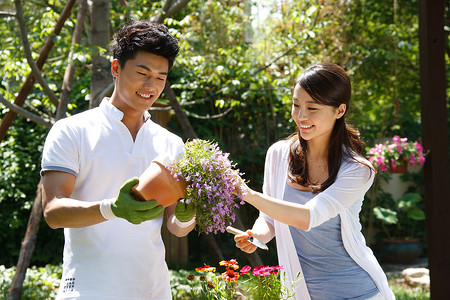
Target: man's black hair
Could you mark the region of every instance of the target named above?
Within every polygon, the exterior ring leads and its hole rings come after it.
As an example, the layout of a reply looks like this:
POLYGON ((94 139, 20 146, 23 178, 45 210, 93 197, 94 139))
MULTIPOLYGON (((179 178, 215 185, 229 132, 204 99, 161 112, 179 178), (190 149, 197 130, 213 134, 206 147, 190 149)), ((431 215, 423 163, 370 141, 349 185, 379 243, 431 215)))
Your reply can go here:
POLYGON ((117 59, 122 69, 123 68, 127 60, 134 58, 139 51, 143 51, 164 57, 168 60, 169 66, 169 70, 172 68, 175 58, 179 52, 178 40, 171 34, 166 26, 162 24, 149 22, 150 21, 134 21, 129 25, 125 26, 119 30, 112 42, 111 47, 113 53, 113 57, 117 59))

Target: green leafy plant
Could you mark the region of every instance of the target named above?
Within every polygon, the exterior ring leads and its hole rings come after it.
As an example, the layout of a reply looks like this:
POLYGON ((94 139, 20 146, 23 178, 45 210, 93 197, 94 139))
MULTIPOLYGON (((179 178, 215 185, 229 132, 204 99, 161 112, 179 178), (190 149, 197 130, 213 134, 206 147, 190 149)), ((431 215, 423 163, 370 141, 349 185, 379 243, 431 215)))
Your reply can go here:
POLYGON ((374 207, 374 214, 377 219, 381 220, 382 224, 382 228, 388 239, 401 238, 411 238, 418 237, 420 228, 418 222, 425 220, 425 212, 417 206, 423 198, 417 193, 405 193, 402 197, 395 202, 397 204, 392 208, 386 208, 378 206, 374 207))
POLYGON ((240 271, 240 275, 247 275, 248 277, 246 284, 249 288, 247 290, 252 299, 270 300, 275 299, 287 299, 291 298, 295 294, 282 284, 282 280, 281 275, 279 271, 284 267, 280 266, 261 266, 251 269, 249 265, 243 267, 240 271))
MULTIPOLYGON (((183 156, 171 162, 168 168, 177 180, 181 178, 188 182, 185 199, 183 201, 187 204, 194 203, 197 212, 196 216, 197 220, 197 231, 207 233, 225 232, 227 226, 234 222, 235 218, 234 208, 240 207, 235 201, 236 193, 240 199, 246 194, 243 188, 244 182, 235 166, 228 158, 229 154, 221 151, 216 143, 211 142, 200 139, 195 139, 184 144, 184 148, 185 152, 183 156)), ((245 204, 241 199, 240 204, 245 204)))
POLYGON ((204 267, 196 268, 196 272, 203 274, 197 277, 195 274, 189 274, 186 278, 189 282, 190 289, 187 291, 187 295, 192 299, 197 300, 221 299, 221 294, 224 294, 223 289, 223 283, 219 282, 219 276, 215 275, 216 268, 205 264, 204 267))
MULTIPOLYGON (((22 299, 37 299, 35 300, 43 299, 55 299, 59 285, 62 272, 62 266, 60 265, 55 266, 51 265, 47 265, 44 267, 37 267, 35 266, 28 268, 23 286, 23 290, 22 299)), ((15 267, 10 268, 0 265, 0 289, 1 291, 0 298, 6 299, 7 292, 12 282, 13 277, 15 273, 15 267)))

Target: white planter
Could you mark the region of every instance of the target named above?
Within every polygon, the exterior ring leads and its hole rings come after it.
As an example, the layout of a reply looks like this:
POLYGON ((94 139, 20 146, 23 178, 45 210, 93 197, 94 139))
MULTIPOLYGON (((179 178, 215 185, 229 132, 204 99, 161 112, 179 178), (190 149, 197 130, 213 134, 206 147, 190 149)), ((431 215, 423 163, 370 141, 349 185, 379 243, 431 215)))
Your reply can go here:
MULTIPOLYGON (((393 199, 397 200, 407 191, 408 187, 416 185, 412 182, 408 182, 402 181, 400 177, 404 174, 397 174, 393 173, 389 175, 391 177, 389 181, 380 180, 380 188, 385 192, 391 194, 393 199)), ((419 172, 421 168, 421 166, 409 166, 408 168, 408 172, 415 173, 419 172)))

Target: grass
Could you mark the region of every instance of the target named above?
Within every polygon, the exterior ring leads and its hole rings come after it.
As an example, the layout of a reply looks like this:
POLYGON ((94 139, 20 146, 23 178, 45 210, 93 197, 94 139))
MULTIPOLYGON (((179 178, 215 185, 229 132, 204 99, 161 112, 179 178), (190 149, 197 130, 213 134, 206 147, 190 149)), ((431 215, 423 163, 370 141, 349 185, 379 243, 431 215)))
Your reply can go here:
POLYGON ((422 286, 415 287, 411 287, 406 284, 401 276, 397 276, 389 279, 389 285, 393 291, 397 300, 407 300, 411 299, 420 300, 430 300, 430 291, 422 286))

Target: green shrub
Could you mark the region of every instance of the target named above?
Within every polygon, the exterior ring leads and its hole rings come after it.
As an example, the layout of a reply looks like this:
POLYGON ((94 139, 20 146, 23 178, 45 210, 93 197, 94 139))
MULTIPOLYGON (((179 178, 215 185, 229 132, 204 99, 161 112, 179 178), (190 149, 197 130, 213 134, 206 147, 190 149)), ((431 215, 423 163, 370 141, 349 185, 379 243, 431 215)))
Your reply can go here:
MULTIPOLYGON (((45 299, 54 299, 56 296, 62 272, 62 266, 60 265, 55 266, 51 265, 47 265, 44 267, 38 267, 34 266, 28 269, 26 275, 23 287, 22 299, 32 299, 36 300, 45 299)), ((0 297, 5 299, 15 273, 15 267, 7 268, 1 264, 0 269, 0 291, 1 289, 0 297)))
POLYGON ((402 280, 399 280, 399 278, 390 278, 389 281, 389 285, 393 291, 397 300, 407 300, 411 299, 418 300, 429 300, 430 298, 430 291, 425 288, 421 286, 416 287, 414 288, 410 287, 405 284, 402 283, 402 280))

